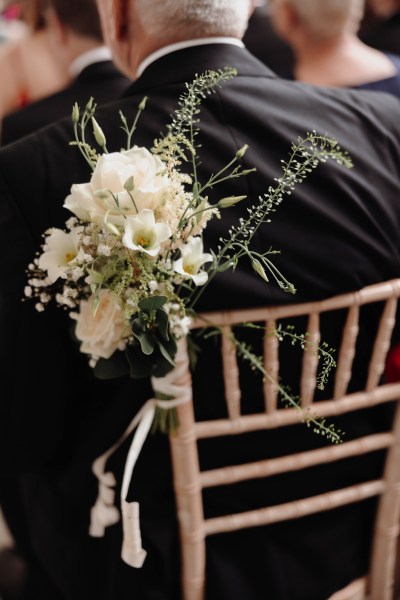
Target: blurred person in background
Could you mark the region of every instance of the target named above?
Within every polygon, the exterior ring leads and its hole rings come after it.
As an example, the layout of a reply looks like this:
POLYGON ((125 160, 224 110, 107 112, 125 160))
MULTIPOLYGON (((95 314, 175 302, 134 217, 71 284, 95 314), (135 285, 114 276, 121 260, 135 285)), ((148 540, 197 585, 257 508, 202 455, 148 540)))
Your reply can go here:
POLYGON ((44 15, 50 51, 59 71, 68 73, 72 81, 67 87, 6 117, 1 126, 1 144, 5 145, 39 129, 54 121, 71 114, 73 103, 78 102, 83 108, 92 95, 97 103, 102 103, 119 98, 130 82, 116 69, 111 59, 111 52, 104 44, 95 0, 44 0, 46 8, 44 15))
POLYGON ((363 16, 364 0, 280 0, 272 0, 272 18, 277 31, 291 46, 295 55, 295 65, 293 75, 295 79, 316 85, 358 88, 385 91, 400 97, 400 58, 395 55, 384 53, 368 46, 356 36, 363 16))
MULTIPOLYGON (((92 95, 98 103, 118 98, 128 85, 128 80, 117 71, 110 59, 111 53, 103 44, 100 23, 95 0, 50 0, 42 4, 48 47, 59 71, 68 73, 74 81, 61 91, 29 105, 5 118, 3 122, 2 140, 5 145, 58 119, 69 114, 75 101, 84 106, 92 95)), ((8 525, 16 542, 16 549, 4 549, 0 554, 0 590, 4 599, 22 598, 57 597, 51 583, 39 564, 35 561, 29 538, 29 532, 24 518, 18 489, 13 480, 3 477, 0 483, 0 503, 8 525), (28 562, 31 568, 25 567, 28 562)), ((27 15, 30 20, 38 16, 38 11, 27 15)))
MULTIPOLYGON (((71 84, 59 92, 51 95, 5 117, 1 133, 3 144, 7 144, 71 113, 73 104, 77 101, 83 108, 92 95, 98 103, 118 99, 130 82, 116 68, 111 60, 111 54, 108 48, 104 46, 100 22, 95 0, 48 0, 41 6, 46 8, 44 15, 49 47, 55 62, 61 72, 68 72, 74 79, 71 84)), ((12 600, 16 598, 35 600, 39 598, 56 600, 57 593, 47 575, 35 559, 28 527, 23 516, 23 508, 18 487, 13 479, 3 477, 0 481, 0 505, 17 546, 0 552, 0 593, 2 600, 12 600)))
POLYGON ((0 117, 29 103, 51 94, 67 85, 70 80, 67 70, 60 70, 59 66, 53 57, 49 44, 48 33, 44 18, 44 8, 43 0, 25 0, 19 3, 22 8, 22 15, 29 27, 30 33, 15 43, 6 44, 0 54, 0 117))
POLYGON ((255 8, 248 25, 243 41, 247 49, 262 62, 277 74, 282 77, 288 77, 293 70, 294 58, 291 47, 276 33, 271 21, 271 8, 269 0, 258 0, 255 4, 255 8))
POLYGON ((368 28, 366 28, 362 36, 363 41, 371 46, 380 50, 400 55, 400 0, 369 0, 368 4, 376 18, 368 28))

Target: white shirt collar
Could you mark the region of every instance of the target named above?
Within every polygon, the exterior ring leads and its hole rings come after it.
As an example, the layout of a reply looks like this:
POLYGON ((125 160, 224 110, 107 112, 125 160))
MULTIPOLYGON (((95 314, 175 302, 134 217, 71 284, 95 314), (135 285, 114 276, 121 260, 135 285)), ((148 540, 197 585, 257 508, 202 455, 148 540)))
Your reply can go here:
POLYGON ((152 63, 162 57, 175 51, 187 48, 192 47, 210 44, 230 44, 244 48, 244 45, 242 41, 236 38, 226 37, 210 37, 206 38, 202 38, 190 40, 187 40, 171 44, 161 48, 147 56, 139 65, 137 71, 137 77, 140 77, 146 68, 152 63))
POLYGON ((83 53, 74 60, 69 67, 69 71, 72 77, 76 78, 85 68, 89 66, 98 62, 104 62, 102 61, 112 60, 112 55, 110 49, 106 46, 100 46, 83 53))

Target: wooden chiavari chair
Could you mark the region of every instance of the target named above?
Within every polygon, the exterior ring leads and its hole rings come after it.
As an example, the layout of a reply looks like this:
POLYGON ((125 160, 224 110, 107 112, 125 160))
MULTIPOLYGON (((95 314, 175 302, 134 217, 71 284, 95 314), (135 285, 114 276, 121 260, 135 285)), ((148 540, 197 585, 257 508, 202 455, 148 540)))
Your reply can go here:
MULTIPOLYGON (((368 435, 355 440, 295 454, 237 466, 231 466, 200 472, 197 441, 206 438, 234 435, 257 430, 277 428, 298 422, 298 412, 295 408, 278 409, 278 393, 275 384, 269 380, 264 382, 265 412, 261 414, 241 415, 239 377, 236 351, 228 335, 222 334, 222 360, 228 418, 211 421, 195 421, 193 403, 183 404, 177 408, 180 426, 177 434, 170 436, 181 543, 184 600, 203 600, 205 584, 206 536, 298 518, 379 495, 369 574, 332 596, 331 600, 389 600, 393 598, 394 569, 400 509, 400 409, 397 401, 392 431, 368 435), (268 476, 360 455, 380 449, 387 449, 383 478, 307 498, 251 511, 208 519, 204 518, 202 489, 268 476)), ((366 287, 359 291, 338 296, 318 302, 207 314, 207 323, 213 323, 229 335, 235 325, 247 322, 263 322, 268 330, 273 330, 280 319, 304 316, 308 318, 308 339, 318 343, 320 316, 328 312, 343 309, 347 311, 335 374, 333 398, 313 403, 318 360, 316 353, 309 348, 304 351, 300 386, 302 407, 312 407, 313 413, 320 417, 331 417, 400 399, 400 383, 382 383, 382 375, 394 325, 400 289, 400 279, 366 287), (385 303, 374 343, 365 389, 355 393, 348 393, 356 347, 360 309, 366 304, 385 303)), ((278 339, 268 335, 264 339, 264 366, 276 381, 279 372, 278 339)), ((191 388, 191 378, 188 368, 180 383, 191 388)), ((200 318, 192 328, 204 327, 204 321, 200 318)))

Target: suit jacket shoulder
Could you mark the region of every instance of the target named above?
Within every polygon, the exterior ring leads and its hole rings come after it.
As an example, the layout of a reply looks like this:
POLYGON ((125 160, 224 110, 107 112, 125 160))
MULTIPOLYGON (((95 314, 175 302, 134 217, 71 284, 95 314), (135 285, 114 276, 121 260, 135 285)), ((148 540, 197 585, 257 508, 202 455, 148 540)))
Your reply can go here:
POLYGON ((73 105, 76 102, 83 107, 93 95, 96 102, 100 104, 119 98, 129 85, 129 80, 118 71, 111 61, 103 61, 86 67, 71 85, 57 93, 31 104, 20 110, 5 117, 1 126, 1 144, 6 145, 19 139, 47 125, 71 114, 73 105))

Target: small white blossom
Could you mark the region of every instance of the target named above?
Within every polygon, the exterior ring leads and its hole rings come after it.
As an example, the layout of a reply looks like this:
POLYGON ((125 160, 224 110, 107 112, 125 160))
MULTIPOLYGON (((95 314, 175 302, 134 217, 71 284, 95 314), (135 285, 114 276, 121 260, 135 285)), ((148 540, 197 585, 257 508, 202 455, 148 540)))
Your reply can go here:
POLYGON ((46 287, 52 283, 48 278, 43 279, 33 278, 28 280, 28 284, 33 287, 38 288, 42 287, 46 287))
POLYGON ((163 223, 156 223, 153 210, 144 209, 134 217, 128 217, 125 221, 125 233, 122 240, 123 244, 128 248, 133 250, 145 252, 151 256, 155 256, 160 252, 161 243, 167 240, 172 234, 171 229, 163 223))
POLYGON ((74 282, 76 282, 83 276, 85 272, 84 271, 81 267, 76 267, 72 269, 71 273, 71 277, 74 282))
POLYGON ((89 263, 93 261, 93 256, 84 251, 81 247, 76 257, 77 261, 81 263, 89 263))
POLYGON ((31 286, 25 286, 24 291, 25 296, 27 297, 31 297, 32 295, 32 290, 31 286))
POLYGON ((173 334, 178 338, 188 335, 192 321, 191 317, 185 316, 186 317, 176 319, 172 318, 171 321, 171 329, 173 334))
POLYGON ((45 309, 45 308, 42 303, 38 303, 35 305, 35 309, 39 312, 43 312, 45 309))
POLYGON ((148 282, 148 287, 151 293, 153 293, 157 291, 159 287, 158 283, 154 280, 152 280, 148 282))
POLYGON ((50 233, 46 238, 45 251, 39 258, 39 267, 43 270, 47 271, 50 282, 53 283, 59 278, 66 278, 66 272, 78 255, 81 235, 82 231, 82 227, 78 227, 67 233, 59 229, 52 229, 50 233))
POLYGON ((71 308, 74 308, 75 306, 75 302, 63 294, 56 294, 56 302, 62 306, 67 306, 71 308))
POLYGON ((110 256, 111 252, 111 247, 105 244, 99 244, 98 249, 98 253, 101 254, 105 256, 110 256))
POLYGON ((200 267, 205 263, 213 261, 211 254, 203 253, 203 242, 201 237, 193 237, 180 249, 181 253, 181 258, 174 262, 173 266, 175 271, 188 279, 192 279, 197 286, 201 286, 205 284, 208 278, 208 274, 204 271, 199 272, 200 267))
POLYGON ((66 222, 66 227, 70 230, 71 230, 77 226, 78 221, 76 217, 70 217, 66 222))

